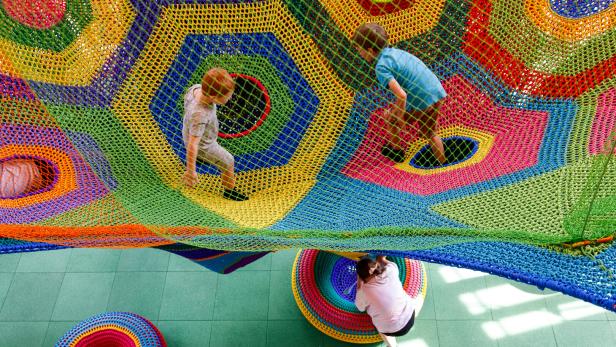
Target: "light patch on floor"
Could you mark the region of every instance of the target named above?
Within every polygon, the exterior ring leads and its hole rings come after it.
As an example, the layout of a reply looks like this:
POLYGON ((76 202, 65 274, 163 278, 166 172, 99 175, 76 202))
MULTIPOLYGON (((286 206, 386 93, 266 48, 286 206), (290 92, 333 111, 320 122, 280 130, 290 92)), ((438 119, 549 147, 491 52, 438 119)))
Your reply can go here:
POLYGON ((445 282, 449 284, 459 282, 470 279, 483 277, 488 275, 488 274, 477 271, 460 268, 448 267, 442 267, 438 268, 438 272, 445 282))
POLYGON ((508 284, 504 284, 482 289, 472 293, 480 303, 487 307, 494 309, 505 308, 544 299, 547 297, 558 295, 559 294, 540 294, 530 293, 508 284))
POLYGON ((463 293, 458 296, 459 300, 465 305, 469 313, 473 315, 479 315, 484 313, 490 310, 490 307, 485 305, 478 297, 476 292, 469 293, 463 293))
POLYGON ((516 315, 511 316, 495 321, 486 322, 482 324, 482 328, 487 335, 494 340, 502 339, 508 336, 515 335, 555 325, 560 323, 564 320, 558 315, 551 313, 546 310, 536 310, 516 315))
MULTIPOLYGON (((591 316, 603 314, 606 310, 600 307, 585 302, 572 299, 573 301, 557 305, 558 312, 550 312, 547 308, 542 310, 535 310, 505 317, 501 319, 483 323, 482 328, 487 335, 494 340, 502 339, 507 337, 545 328, 557 325, 567 321, 580 320, 591 316)), ((503 303, 510 299, 508 306, 524 303, 522 302, 515 303, 515 295, 508 297, 502 297, 499 302, 503 303)), ((555 293, 549 296, 560 295, 555 293)), ((526 294, 531 296, 533 294, 526 294)))
POLYGON ((566 320, 577 320, 595 315, 600 315, 606 312, 606 310, 598 306, 588 303, 581 301, 573 301, 557 305, 561 317, 566 320))

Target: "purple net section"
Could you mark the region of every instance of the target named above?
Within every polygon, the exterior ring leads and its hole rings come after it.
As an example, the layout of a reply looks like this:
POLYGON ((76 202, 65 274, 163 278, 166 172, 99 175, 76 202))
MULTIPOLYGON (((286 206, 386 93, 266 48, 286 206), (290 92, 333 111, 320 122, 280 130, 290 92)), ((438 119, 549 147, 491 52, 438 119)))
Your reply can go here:
POLYGON ((332 273, 330 278, 331 284, 334 289, 339 296, 352 303, 354 302, 356 291, 356 281, 357 277, 355 265, 355 262, 347 258, 341 258, 337 260, 332 269, 332 273))

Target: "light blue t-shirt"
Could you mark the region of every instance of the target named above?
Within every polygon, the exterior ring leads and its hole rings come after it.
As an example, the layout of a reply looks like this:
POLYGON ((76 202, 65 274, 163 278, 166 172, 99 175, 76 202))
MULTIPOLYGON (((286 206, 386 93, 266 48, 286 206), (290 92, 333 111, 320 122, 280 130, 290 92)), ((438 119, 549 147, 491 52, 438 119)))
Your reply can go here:
POLYGON ((423 110, 427 108, 443 98, 447 95, 437 76, 417 57, 405 51, 396 48, 386 47, 381 52, 377 58, 376 69, 376 76, 380 85, 389 90, 388 84, 391 79, 395 79, 407 94, 406 111, 419 110, 423 110))

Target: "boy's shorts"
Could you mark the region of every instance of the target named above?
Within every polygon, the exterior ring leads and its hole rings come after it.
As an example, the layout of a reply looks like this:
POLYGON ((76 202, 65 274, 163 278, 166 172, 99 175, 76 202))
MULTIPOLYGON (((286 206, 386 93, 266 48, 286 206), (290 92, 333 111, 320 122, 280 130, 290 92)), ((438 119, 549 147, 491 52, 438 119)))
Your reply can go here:
POLYGON ((439 102, 441 102, 447 95, 442 86, 439 85, 440 89, 437 89, 434 93, 430 94, 425 94, 420 97, 416 95, 409 95, 407 100, 406 111, 411 112, 425 111, 434 106, 439 102))
POLYGON ((407 122, 414 121, 418 121, 424 123, 428 123, 436 120, 435 117, 437 117, 439 113, 435 113, 434 110, 438 110, 442 102, 442 98, 433 104, 432 104, 425 109, 419 110, 406 111, 404 115, 404 120, 407 122))
POLYGON ((198 153, 198 159, 205 161, 218 167, 219 169, 224 170, 234 165, 234 158, 226 149, 221 146, 216 142, 212 142, 206 149, 200 149, 198 153))

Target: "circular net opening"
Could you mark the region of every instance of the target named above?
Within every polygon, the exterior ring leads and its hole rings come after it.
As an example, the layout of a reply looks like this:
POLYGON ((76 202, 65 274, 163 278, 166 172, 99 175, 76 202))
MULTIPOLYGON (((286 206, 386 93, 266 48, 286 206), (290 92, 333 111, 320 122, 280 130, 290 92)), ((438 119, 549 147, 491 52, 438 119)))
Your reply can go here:
POLYGON ((459 136, 444 138, 443 141, 447 160, 445 164, 441 164, 434 155, 430 145, 428 144, 421 148, 410 161, 410 165, 416 168, 425 169, 429 169, 454 165, 465 161, 471 158, 477 151, 479 146, 478 141, 471 138, 459 136))
POLYGON ((236 83, 234 94, 227 104, 219 107, 218 112, 218 116, 220 125, 219 136, 223 138, 235 138, 247 135, 256 129, 263 123, 269 112, 270 108, 270 98, 263 84, 255 78, 250 76, 238 74, 231 74, 236 83))
POLYGON ((355 262, 347 258, 341 258, 336 261, 333 267, 331 278, 331 285, 339 296, 352 303, 353 303, 355 298, 357 274, 355 266, 355 262))

